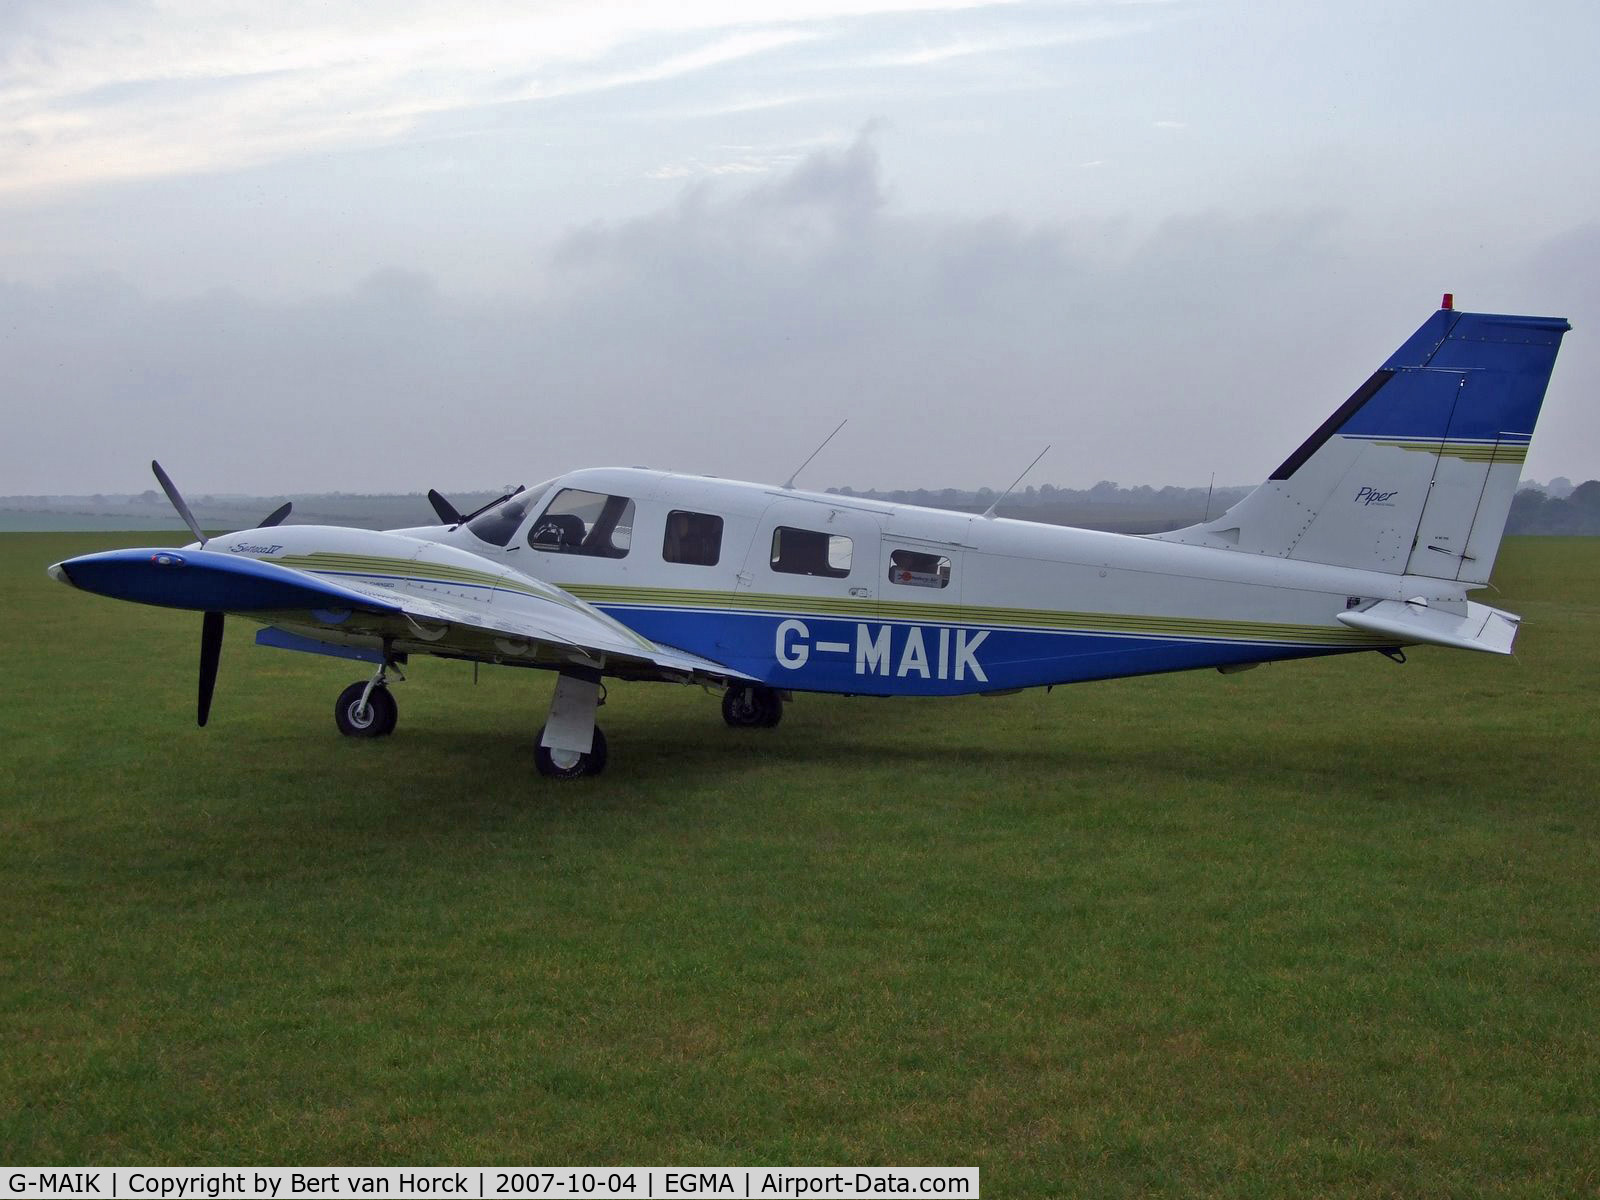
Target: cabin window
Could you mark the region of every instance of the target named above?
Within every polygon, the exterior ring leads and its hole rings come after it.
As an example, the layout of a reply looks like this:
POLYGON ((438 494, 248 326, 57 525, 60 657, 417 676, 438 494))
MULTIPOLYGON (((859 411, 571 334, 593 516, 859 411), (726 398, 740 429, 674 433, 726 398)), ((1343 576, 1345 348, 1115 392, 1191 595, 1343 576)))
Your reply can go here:
POLYGON ((506 546, 521 525, 538 493, 523 492, 487 509, 466 523, 466 527, 481 540, 492 545, 506 546))
POLYGON ((630 498, 569 488, 559 491, 531 528, 528 540, 530 546, 541 551, 597 557, 618 558, 625 557, 630 548, 635 511, 634 501, 630 498))
POLYGON ((946 556, 900 549, 891 553, 891 564, 888 574, 889 581, 900 585, 943 589, 949 584, 951 571, 951 560, 946 556))
POLYGON ((664 561, 692 565, 715 566, 719 560, 724 521, 721 516, 672 509, 667 516, 663 548, 664 561))
POLYGON ((853 548, 851 539, 843 535, 780 526, 774 529, 770 562, 773 572, 834 578, 844 578, 850 574, 853 548))

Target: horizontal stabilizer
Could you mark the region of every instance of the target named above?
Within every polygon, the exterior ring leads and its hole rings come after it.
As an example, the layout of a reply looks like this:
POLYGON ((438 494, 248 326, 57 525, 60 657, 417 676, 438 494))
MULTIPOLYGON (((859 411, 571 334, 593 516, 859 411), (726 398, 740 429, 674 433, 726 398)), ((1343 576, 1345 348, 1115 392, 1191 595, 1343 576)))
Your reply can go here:
POLYGON ((1385 600, 1365 609, 1338 613, 1338 620, 1352 628, 1393 638, 1403 644, 1430 644, 1506 655, 1510 654, 1521 618, 1513 614, 1468 601, 1466 615, 1427 606, 1425 602, 1385 600))
POLYGON ((81 589, 114 598, 179 609, 239 613, 293 610, 347 609, 373 613, 399 613, 401 604, 357 591, 311 573, 241 555, 198 549, 141 548, 110 551, 73 558, 49 567, 50 576, 81 589))

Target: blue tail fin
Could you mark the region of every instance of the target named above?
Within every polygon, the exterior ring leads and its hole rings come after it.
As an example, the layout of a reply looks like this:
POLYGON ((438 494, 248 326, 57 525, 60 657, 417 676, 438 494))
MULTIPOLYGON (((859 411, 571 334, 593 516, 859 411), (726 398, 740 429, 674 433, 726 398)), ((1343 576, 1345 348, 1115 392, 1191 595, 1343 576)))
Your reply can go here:
POLYGON ((1459 312, 1446 308, 1435 313, 1255 491, 1217 520, 1158 536, 1172 540, 1350 567, 1455 580, 1471 585, 1487 583, 1563 334, 1571 327, 1564 319, 1459 312))

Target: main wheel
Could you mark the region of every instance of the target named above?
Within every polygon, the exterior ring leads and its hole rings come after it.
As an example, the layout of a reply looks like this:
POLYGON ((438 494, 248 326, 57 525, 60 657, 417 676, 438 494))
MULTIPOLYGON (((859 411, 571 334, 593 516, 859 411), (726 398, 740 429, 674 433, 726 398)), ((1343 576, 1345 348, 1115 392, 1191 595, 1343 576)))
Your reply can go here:
POLYGON ((560 780, 569 780, 600 774, 606 766, 608 755, 607 743, 603 731, 596 725, 590 752, 582 753, 549 749, 542 744, 544 728, 540 729, 535 746, 535 764, 540 774, 548 778, 560 780))
POLYGON ((783 713, 783 700, 775 690, 763 687, 735 687, 726 690, 722 704, 724 721, 732 728, 752 728, 777 726, 783 713))
POLYGON ((362 696, 367 686, 365 680, 352 684, 342 691, 335 705, 335 720, 339 732, 345 736, 371 738, 387 736, 393 732, 397 724, 398 708, 396 701, 386 686, 379 685, 372 688, 365 708, 362 704, 362 696))

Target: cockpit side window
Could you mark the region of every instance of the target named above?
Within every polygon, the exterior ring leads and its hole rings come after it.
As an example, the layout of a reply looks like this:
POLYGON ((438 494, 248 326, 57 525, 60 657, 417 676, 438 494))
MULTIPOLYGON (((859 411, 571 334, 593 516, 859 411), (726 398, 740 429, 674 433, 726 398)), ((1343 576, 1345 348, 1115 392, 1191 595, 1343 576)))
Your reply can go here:
POLYGON ((719 561, 724 522, 721 516, 678 510, 668 512, 663 545, 663 559, 668 562, 696 565, 715 566, 719 561))
POLYGON ((948 586, 951 573, 951 560, 944 556, 901 549, 892 552, 888 578, 891 583, 909 586, 940 588, 948 586))
POLYGON ((780 526, 774 529, 770 561, 771 568, 774 572, 845 579, 851 572, 853 543, 848 536, 780 526))
POLYGON ((559 491, 531 527, 528 540, 531 547, 540 551, 609 558, 625 558, 630 548, 636 506, 631 498, 568 488, 559 491))
POLYGON ((538 493, 524 492, 486 510, 466 523, 466 527, 479 539, 492 545, 505 546, 521 525, 538 493))

